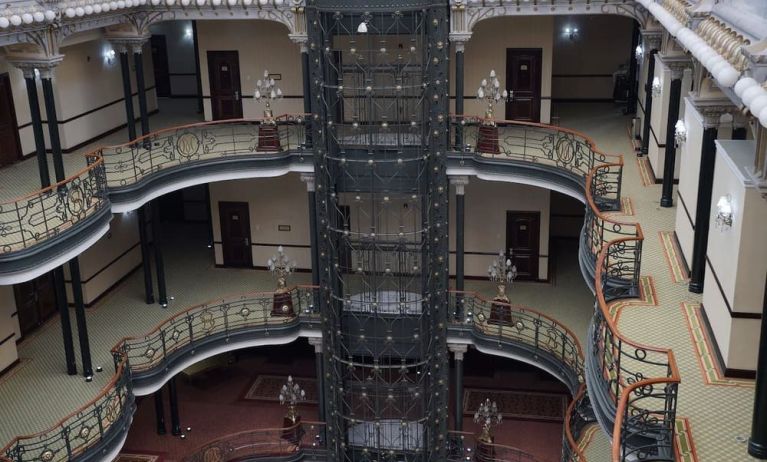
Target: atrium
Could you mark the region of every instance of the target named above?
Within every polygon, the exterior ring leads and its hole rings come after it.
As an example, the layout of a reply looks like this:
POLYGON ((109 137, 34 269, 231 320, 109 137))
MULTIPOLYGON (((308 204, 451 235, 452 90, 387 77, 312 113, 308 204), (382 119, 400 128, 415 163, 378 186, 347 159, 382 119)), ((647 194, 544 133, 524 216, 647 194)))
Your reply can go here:
POLYGON ((767 255, 767 1, 748 0, 0 0, 0 462, 294 462, 732 462, 767 459, 767 255))

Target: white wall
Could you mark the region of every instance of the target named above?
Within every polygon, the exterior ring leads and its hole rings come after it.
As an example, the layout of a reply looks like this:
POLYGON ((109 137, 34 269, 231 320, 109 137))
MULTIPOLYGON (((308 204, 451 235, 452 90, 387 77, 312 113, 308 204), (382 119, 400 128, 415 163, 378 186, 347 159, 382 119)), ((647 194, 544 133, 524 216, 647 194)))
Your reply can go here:
POLYGON ((178 20, 176 21, 168 21, 153 25, 150 29, 153 35, 161 35, 165 37, 168 57, 168 71, 170 75, 171 96, 186 96, 197 95, 197 81, 194 51, 194 43, 192 35, 192 20, 178 20))
POLYGON ((675 229, 681 250, 688 265, 692 265, 692 251, 694 239, 694 225, 696 216, 701 147, 704 128, 702 116, 698 112, 690 98, 684 98, 685 114, 683 119, 687 128, 687 140, 680 148, 680 166, 679 183, 677 191, 682 200, 676 202, 676 220, 675 229))
POLYGON ((13 286, 0 286, 0 343, 0 374, 9 367, 18 359, 18 355, 16 346, 16 342, 20 337, 20 332, 16 310, 16 305, 13 286))
POLYGON ((268 70, 270 74, 281 74, 282 78, 275 83, 283 90, 284 98, 272 105, 275 115, 286 113, 303 113, 303 87, 300 48, 288 38, 288 29, 283 25, 275 22, 259 20, 247 21, 217 21, 198 21, 197 25, 202 87, 204 98, 205 120, 212 120, 207 52, 216 51, 237 50, 239 54, 239 63, 243 101, 243 118, 258 118, 262 117, 264 107, 252 99, 257 80, 262 78, 264 70, 268 70))

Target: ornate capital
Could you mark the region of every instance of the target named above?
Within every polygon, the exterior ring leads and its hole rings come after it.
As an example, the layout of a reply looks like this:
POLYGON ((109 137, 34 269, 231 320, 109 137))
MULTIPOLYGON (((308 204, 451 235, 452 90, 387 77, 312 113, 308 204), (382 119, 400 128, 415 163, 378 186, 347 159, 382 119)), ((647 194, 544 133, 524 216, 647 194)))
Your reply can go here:
POLYGON ((642 42, 645 52, 648 53, 652 50, 659 50, 661 46, 662 40, 662 32, 658 30, 642 30, 640 33, 642 38, 642 42))
POLYGON ((468 345, 464 344, 456 344, 448 343, 448 348, 454 355, 455 361, 463 361, 464 354, 468 351, 468 345))
POLYGON ((9 56, 6 57, 8 62, 22 71, 25 78, 35 77, 35 70, 39 71, 41 78, 48 79, 52 78, 55 67, 63 61, 64 55, 59 55, 52 57, 40 57, 36 58, 30 57, 9 56))
POLYGON ((300 48, 301 53, 304 53, 308 52, 307 41, 308 43, 308 35, 305 33, 301 34, 289 34, 289 37, 292 42, 298 44, 300 48))
POLYGON ((676 57, 662 56, 661 61, 665 67, 669 69, 671 73, 672 80, 681 79, 683 78, 683 75, 686 69, 692 69, 692 62, 689 58, 685 57, 676 57))
POLYGON ((314 348, 315 353, 322 353, 322 348, 323 342, 321 337, 308 337, 308 340, 309 344, 313 346, 314 348))
POLYGON ((305 183, 306 183, 308 193, 309 192, 314 192, 315 190, 315 177, 313 173, 302 173, 300 176, 301 181, 305 183))
POLYGON ((469 182, 469 176, 450 176, 449 179, 450 183, 455 186, 457 195, 465 195, 465 187, 469 182))
POLYGON ((112 45, 117 53, 133 53, 140 54, 142 53, 144 44, 148 41, 150 36, 146 35, 138 36, 115 36, 109 35, 105 37, 112 45))
POLYGON ((449 38, 450 42, 454 44, 456 52, 464 52, 465 47, 465 43, 471 38, 471 32, 458 32, 456 33, 450 33, 449 38))
POLYGON ((703 125, 705 129, 719 127, 721 115, 728 113, 735 115, 734 114, 738 112, 737 108, 727 99, 693 99, 692 101, 696 109, 701 115, 703 118, 703 125))

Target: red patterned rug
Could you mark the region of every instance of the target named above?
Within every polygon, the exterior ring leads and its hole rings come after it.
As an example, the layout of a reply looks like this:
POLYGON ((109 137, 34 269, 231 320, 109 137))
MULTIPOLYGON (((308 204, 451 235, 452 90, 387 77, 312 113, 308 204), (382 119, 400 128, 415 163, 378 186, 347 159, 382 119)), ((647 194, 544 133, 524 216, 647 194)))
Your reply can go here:
POLYGON ((483 401, 489 399, 496 402, 504 418, 556 422, 563 422, 567 404, 567 397, 560 394, 519 391, 501 391, 481 389, 465 389, 464 394, 464 415, 473 415, 483 401))
MULTIPOLYGON (((288 376, 259 375, 248 388, 242 399, 249 400, 279 402, 279 394, 281 387, 287 382, 288 376)), ((312 378, 293 377, 293 381, 299 385, 305 392, 305 399, 302 404, 318 404, 317 393, 317 386, 316 379, 312 378)))

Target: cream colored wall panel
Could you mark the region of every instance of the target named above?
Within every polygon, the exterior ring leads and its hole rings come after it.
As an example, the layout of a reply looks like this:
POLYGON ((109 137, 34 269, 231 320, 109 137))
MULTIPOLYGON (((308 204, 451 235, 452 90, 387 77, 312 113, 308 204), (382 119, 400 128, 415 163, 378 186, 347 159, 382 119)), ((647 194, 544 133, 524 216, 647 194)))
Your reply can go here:
POLYGON ((694 230, 686 213, 683 204, 677 202, 676 207, 676 220, 675 231, 679 245, 685 260, 688 266, 692 264, 692 257, 694 238, 694 230))
MULTIPOLYGON (((724 361, 728 358, 732 331, 732 319, 727 308, 727 303, 718 289, 715 288, 716 284, 707 283, 704 287, 702 302, 714 336, 714 339, 724 361)), ((714 276, 709 265, 706 265, 705 277, 705 281, 710 282, 714 282, 714 276)))
POLYGON ((740 318, 732 320, 732 328, 731 343, 726 361, 726 365, 729 369, 752 370, 756 370, 758 357, 759 348, 760 326, 761 320, 757 319, 747 319, 740 318))
POLYGON ((13 364, 18 358, 18 354, 16 346, 16 341, 20 336, 18 321, 17 317, 12 314, 16 312, 16 307, 13 286, 0 286, 0 342, 5 340, 0 347, 0 371, 4 370, 13 364))
POLYGON ((658 144, 665 145, 666 133, 666 124, 668 116, 670 85, 671 78, 669 71, 659 59, 656 63, 654 76, 660 79, 662 87, 662 93, 660 97, 654 98, 652 108, 650 121, 652 130, 648 158, 657 178, 662 178, 663 172, 665 149, 657 146, 658 144), (652 137, 654 132, 655 139, 652 137))
POLYGON ((736 283, 734 293, 733 310, 740 312, 762 313, 765 290, 765 274, 767 274, 767 247, 764 242, 765 230, 767 223, 767 202, 756 188, 748 186, 744 192, 743 209, 732 219, 742 221, 740 240, 736 283))

